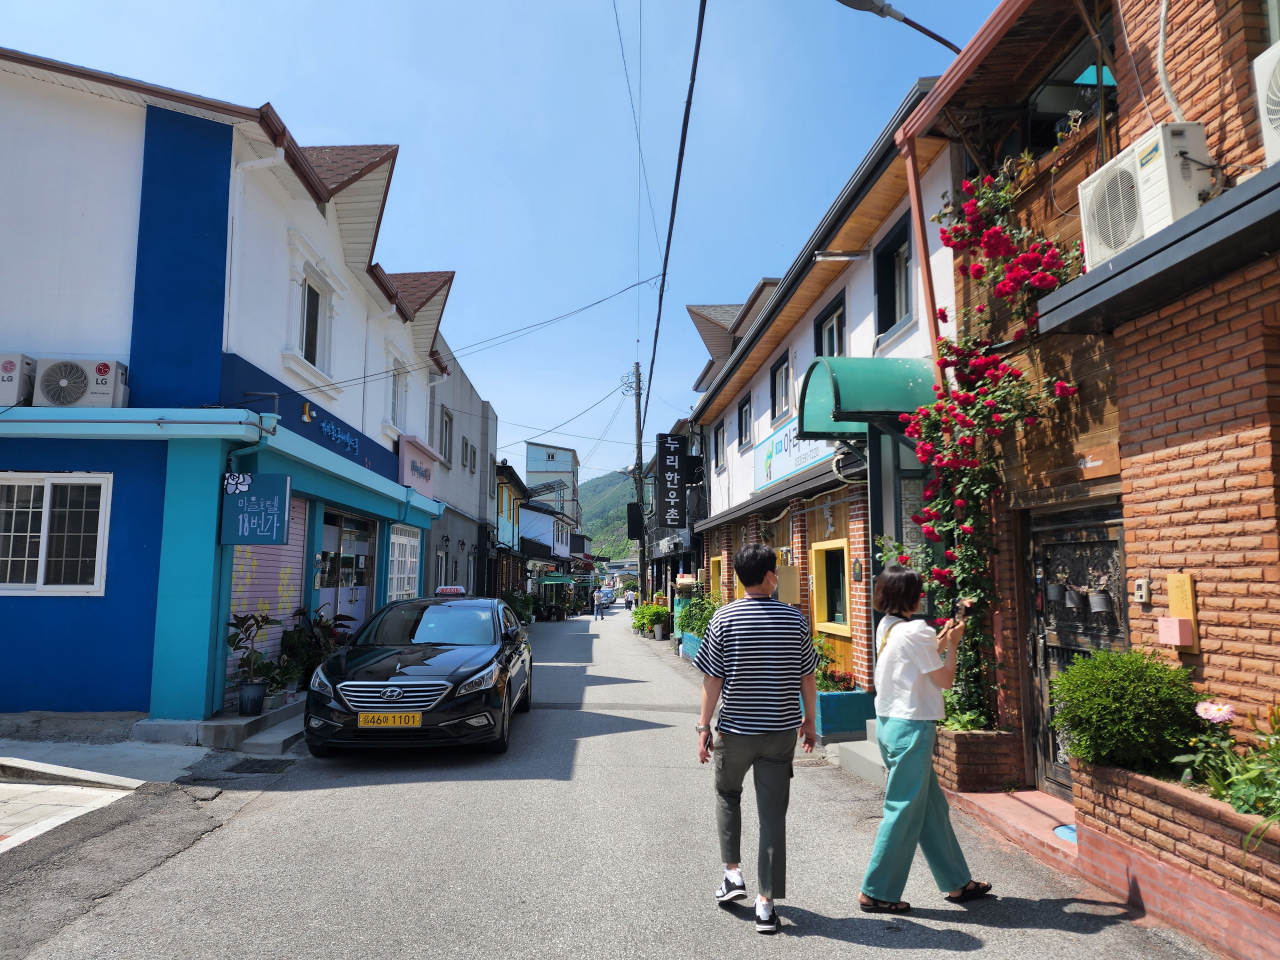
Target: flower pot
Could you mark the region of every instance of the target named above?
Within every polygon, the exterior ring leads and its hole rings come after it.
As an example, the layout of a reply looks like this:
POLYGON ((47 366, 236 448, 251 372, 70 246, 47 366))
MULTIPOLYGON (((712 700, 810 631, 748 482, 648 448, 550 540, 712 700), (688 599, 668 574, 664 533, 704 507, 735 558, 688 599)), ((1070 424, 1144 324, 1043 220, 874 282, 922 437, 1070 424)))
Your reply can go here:
POLYGON ((265 682, 243 682, 239 689, 239 705, 238 712, 240 716, 259 716, 263 711, 265 694, 267 686, 265 682))
POLYGON ((664 624, 655 624, 653 629, 655 638, 658 642, 662 640, 663 636, 664 624))
POLYGON ((867 720, 875 719, 874 694, 862 691, 818 691, 817 696, 816 727, 818 736, 824 738, 839 734, 848 734, 865 730, 867 720))
POLYGON ((1051 583, 1045 586, 1045 593, 1046 599, 1052 602, 1062 602, 1065 594, 1065 586, 1059 583, 1051 583))
POLYGON ((1065 597, 1066 607, 1070 609, 1078 609, 1083 607, 1084 603, 1084 595, 1077 591, 1068 587, 1065 592, 1065 597))
POLYGON ((1089 595, 1089 608, 1092 613, 1109 613, 1112 609, 1112 601, 1110 595, 1104 591, 1091 591, 1089 595))

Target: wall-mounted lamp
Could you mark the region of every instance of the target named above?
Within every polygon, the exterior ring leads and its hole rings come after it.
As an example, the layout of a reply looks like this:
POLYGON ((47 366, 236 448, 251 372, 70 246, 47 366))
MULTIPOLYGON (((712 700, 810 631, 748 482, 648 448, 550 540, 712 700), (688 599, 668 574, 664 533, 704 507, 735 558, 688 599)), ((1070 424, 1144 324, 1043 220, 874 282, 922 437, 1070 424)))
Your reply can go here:
POLYGON ((459 542, 459 547, 460 551, 465 551, 466 547, 465 541, 461 540, 459 542))
POLYGON ((451 540, 449 536, 446 535, 441 538, 441 543, 447 548, 451 540))

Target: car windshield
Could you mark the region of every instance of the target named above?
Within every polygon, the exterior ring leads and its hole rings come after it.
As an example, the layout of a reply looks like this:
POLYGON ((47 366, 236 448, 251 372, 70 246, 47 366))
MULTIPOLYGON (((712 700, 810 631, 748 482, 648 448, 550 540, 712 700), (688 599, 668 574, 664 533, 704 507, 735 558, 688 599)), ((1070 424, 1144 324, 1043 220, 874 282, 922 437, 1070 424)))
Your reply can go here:
POLYGON ((418 603, 404 603, 382 609, 360 634, 356 642, 357 646, 403 646, 419 644, 454 645, 490 645, 496 643, 492 610, 486 606, 418 603))

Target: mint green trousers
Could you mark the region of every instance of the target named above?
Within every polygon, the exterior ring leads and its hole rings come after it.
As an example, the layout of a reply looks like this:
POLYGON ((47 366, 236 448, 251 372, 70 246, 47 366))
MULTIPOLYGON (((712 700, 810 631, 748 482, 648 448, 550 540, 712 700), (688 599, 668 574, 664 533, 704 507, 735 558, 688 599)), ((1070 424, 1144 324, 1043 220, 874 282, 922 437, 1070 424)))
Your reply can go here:
POLYGON ((948 891, 964 887, 972 877, 951 825, 948 805, 932 765, 937 722, 878 717, 876 727, 879 749, 888 774, 883 818, 861 890, 868 896, 882 901, 899 902, 904 891, 917 846, 922 850, 939 890, 948 891))

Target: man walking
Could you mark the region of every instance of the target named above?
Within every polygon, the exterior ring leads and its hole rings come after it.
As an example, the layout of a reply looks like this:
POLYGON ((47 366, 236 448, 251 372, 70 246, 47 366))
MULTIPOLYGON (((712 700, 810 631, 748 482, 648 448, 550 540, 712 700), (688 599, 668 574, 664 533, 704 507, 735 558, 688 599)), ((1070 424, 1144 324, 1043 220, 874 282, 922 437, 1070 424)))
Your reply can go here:
POLYGON ((603 590, 597 585, 592 595, 594 606, 594 619, 600 620, 604 619, 603 614, 604 609, 603 600, 603 590))
POLYGON ((704 674, 700 717, 696 727, 702 764, 714 756, 717 828, 725 873, 715 898, 723 903, 748 896, 740 867, 741 803, 742 785, 749 768, 753 773, 760 827, 757 880, 756 931, 775 934, 779 923, 774 901, 785 897, 785 822, 798 728, 806 753, 816 745, 816 657, 806 616, 795 608, 771 599, 777 588, 776 555, 764 544, 750 544, 737 551, 733 561, 735 571, 746 596, 716 611, 693 664, 704 674), (721 706, 713 745, 710 724, 717 701, 721 706))
POLYGON ((635 592, 629 588, 624 593, 625 608, 627 611, 631 611, 635 597, 635 592))

